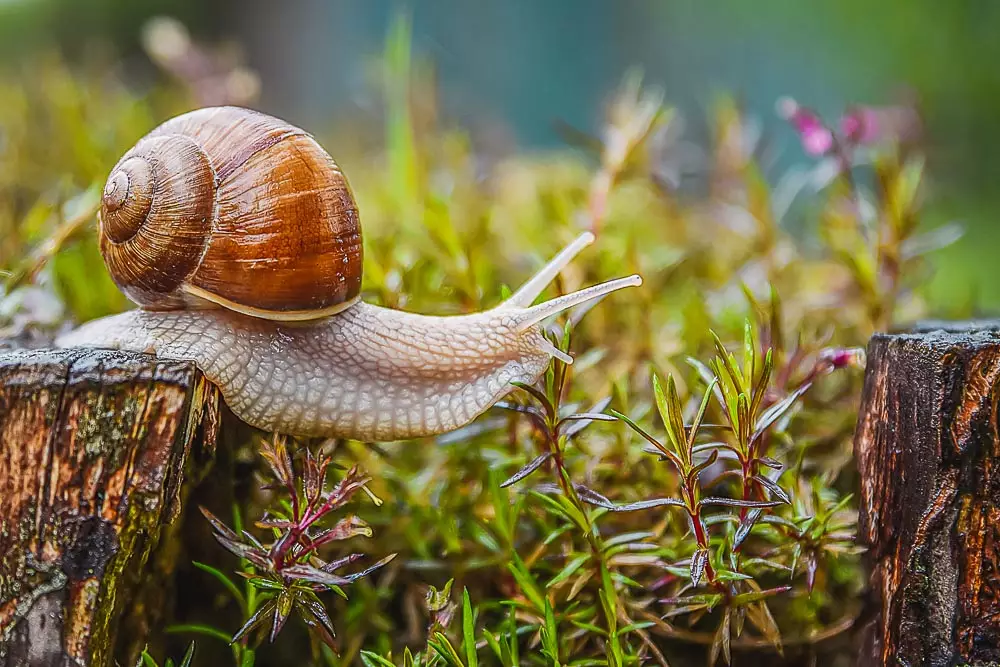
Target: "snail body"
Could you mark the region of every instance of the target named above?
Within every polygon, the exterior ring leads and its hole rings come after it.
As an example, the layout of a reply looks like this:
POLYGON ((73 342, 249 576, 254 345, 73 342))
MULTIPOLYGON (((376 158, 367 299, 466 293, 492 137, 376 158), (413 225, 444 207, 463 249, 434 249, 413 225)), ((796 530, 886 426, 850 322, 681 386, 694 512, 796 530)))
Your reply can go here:
POLYGON ((361 278, 361 238, 357 210, 345 177, 317 143, 302 131, 263 114, 235 108, 199 110, 169 121, 146 136, 114 168, 105 189, 100 217, 100 246, 113 279, 141 308, 84 324, 57 340, 57 345, 100 347, 153 353, 164 358, 193 360, 220 391, 234 413, 253 426, 281 433, 384 441, 444 433, 467 424, 512 390, 511 382, 533 383, 555 357, 572 361, 543 336, 540 323, 552 315, 642 281, 636 276, 610 281, 536 305, 530 305, 565 265, 594 238, 589 232, 578 237, 505 302, 493 309, 468 315, 434 317, 379 307, 358 300, 361 278), (179 236, 179 248, 163 248, 179 236))

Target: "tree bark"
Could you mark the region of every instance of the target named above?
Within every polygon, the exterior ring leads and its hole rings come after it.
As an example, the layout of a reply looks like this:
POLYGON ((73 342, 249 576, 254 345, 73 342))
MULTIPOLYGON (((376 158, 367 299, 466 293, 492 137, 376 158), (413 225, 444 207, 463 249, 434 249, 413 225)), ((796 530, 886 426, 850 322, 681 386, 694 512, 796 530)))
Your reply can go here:
POLYGON ((868 364, 854 449, 861 480, 859 539, 869 547, 873 620, 865 630, 860 665, 985 665, 1000 662, 1000 438, 997 407, 1000 396, 1000 323, 942 324, 928 323, 907 334, 875 335, 868 346, 868 364))
POLYGON ((146 355, 77 349, 0 352, 0 666, 111 665, 113 660, 132 665, 150 629, 160 621, 177 549, 157 548, 165 527, 175 533, 183 499, 190 484, 205 471, 213 456, 219 417, 219 395, 191 363, 160 361, 146 355))

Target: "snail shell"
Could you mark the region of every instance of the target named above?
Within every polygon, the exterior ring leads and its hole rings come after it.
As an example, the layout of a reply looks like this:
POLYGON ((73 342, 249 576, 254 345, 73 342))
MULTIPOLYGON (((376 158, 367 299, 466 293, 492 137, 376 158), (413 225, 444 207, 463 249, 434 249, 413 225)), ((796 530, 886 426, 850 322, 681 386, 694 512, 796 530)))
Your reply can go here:
POLYGON ((362 279, 362 243, 358 211, 348 181, 335 162, 307 132, 278 119, 243 108, 220 107, 196 110, 165 122, 143 138, 114 166, 103 192, 99 227, 101 251, 114 281, 127 296, 147 310, 166 310, 214 304, 257 317, 281 320, 315 319, 342 310, 357 301, 362 279))

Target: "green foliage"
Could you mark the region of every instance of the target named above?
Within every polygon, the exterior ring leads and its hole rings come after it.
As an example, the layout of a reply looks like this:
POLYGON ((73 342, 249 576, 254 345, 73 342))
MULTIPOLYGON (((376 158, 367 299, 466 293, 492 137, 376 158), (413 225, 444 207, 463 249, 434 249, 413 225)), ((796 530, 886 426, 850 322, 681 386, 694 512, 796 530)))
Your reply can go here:
MULTIPOLYGON (((365 223, 365 299, 430 314, 462 313, 496 304, 539 263, 585 227, 599 232, 597 245, 563 273, 555 288, 566 291, 613 276, 640 273, 645 286, 565 318, 546 330, 554 345, 575 357, 572 366, 556 360, 538 386, 518 386, 500 407, 459 432, 415 443, 265 442, 254 448, 253 465, 278 481, 242 496, 231 527, 206 512, 220 545, 212 561, 195 564, 198 581, 215 580, 222 604, 205 592, 205 612, 223 617, 211 625, 180 616, 168 630, 230 641, 234 664, 399 665, 586 665, 691 664, 730 660, 740 651, 814 655, 850 629, 858 613, 863 576, 856 547, 851 445, 866 340, 873 331, 924 312, 918 285, 928 270, 921 254, 937 243, 919 227, 924 160, 898 141, 823 159, 796 173, 766 179, 753 126, 731 99, 718 99, 708 119, 711 139, 695 188, 678 188, 677 173, 688 173, 677 114, 631 72, 610 105, 606 127, 581 150, 546 155, 478 153, 467 133, 438 119, 428 65, 411 56, 406 25, 391 30, 384 60, 384 148, 360 145, 356 126, 320 137, 350 176, 365 223), (400 554, 390 567, 347 575, 334 572, 357 559, 360 548, 381 566, 389 554, 400 554), (362 490, 386 502, 354 503, 354 515, 332 525, 321 522, 362 490), (310 631, 282 627, 295 611, 310 631)), ((100 267, 93 229, 84 227, 105 172, 134 139, 194 98, 178 83, 140 95, 83 65, 73 69, 48 61, 26 77, 0 79, 0 127, 7 142, 0 180, 0 259, 12 276, 0 310, 7 333, 48 332, 65 322, 127 307, 100 267), (27 108, 45 110, 35 124, 27 108)))
MULTIPOLYGON (((180 662, 176 663, 168 657, 162 667, 192 667, 195 651, 195 643, 191 641, 188 648, 180 662)), ((136 664, 136 667, 161 667, 145 648, 141 653, 139 659, 136 664)))
POLYGON ((196 565, 220 581, 239 604, 247 620, 229 640, 229 644, 246 646, 257 629, 270 623, 269 641, 273 642, 294 610, 318 640, 330 647, 335 647, 333 624, 319 594, 330 590, 346 598, 342 587, 370 574, 392 560, 395 554, 386 557, 362 571, 346 575, 336 574, 340 569, 362 558, 362 554, 350 554, 332 561, 323 560, 319 554, 327 545, 359 536, 371 537, 372 531, 364 521, 355 516, 344 517, 332 526, 322 527, 324 519, 344 506, 369 480, 352 467, 337 484, 329 489, 325 488, 331 459, 323 455, 315 456, 308 449, 301 470, 296 470, 283 438, 275 436, 272 442, 262 444, 260 454, 266 461, 276 481, 275 487, 285 493, 256 523, 257 527, 271 532, 273 541, 265 544, 247 532, 237 533, 203 507, 202 512, 214 529, 214 536, 220 545, 242 560, 240 574, 257 593, 255 599, 259 604, 252 610, 246 598, 226 575, 214 568, 200 563, 196 565))

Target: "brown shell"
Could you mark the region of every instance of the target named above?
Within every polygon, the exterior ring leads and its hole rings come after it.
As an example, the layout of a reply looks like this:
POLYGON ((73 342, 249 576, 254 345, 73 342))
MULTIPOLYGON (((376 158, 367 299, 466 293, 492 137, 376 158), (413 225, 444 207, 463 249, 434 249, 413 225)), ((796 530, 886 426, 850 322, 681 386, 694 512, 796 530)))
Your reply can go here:
POLYGON ((170 309, 203 299, 258 316, 276 319, 307 319, 328 314, 351 302, 361 292, 362 250, 358 212, 348 181, 331 157, 305 131, 259 112, 234 107, 204 108, 177 117, 159 126, 126 153, 112 171, 104 190, 101 211, 101 249, 114 281, 132 300, 149 309, 170 309))

